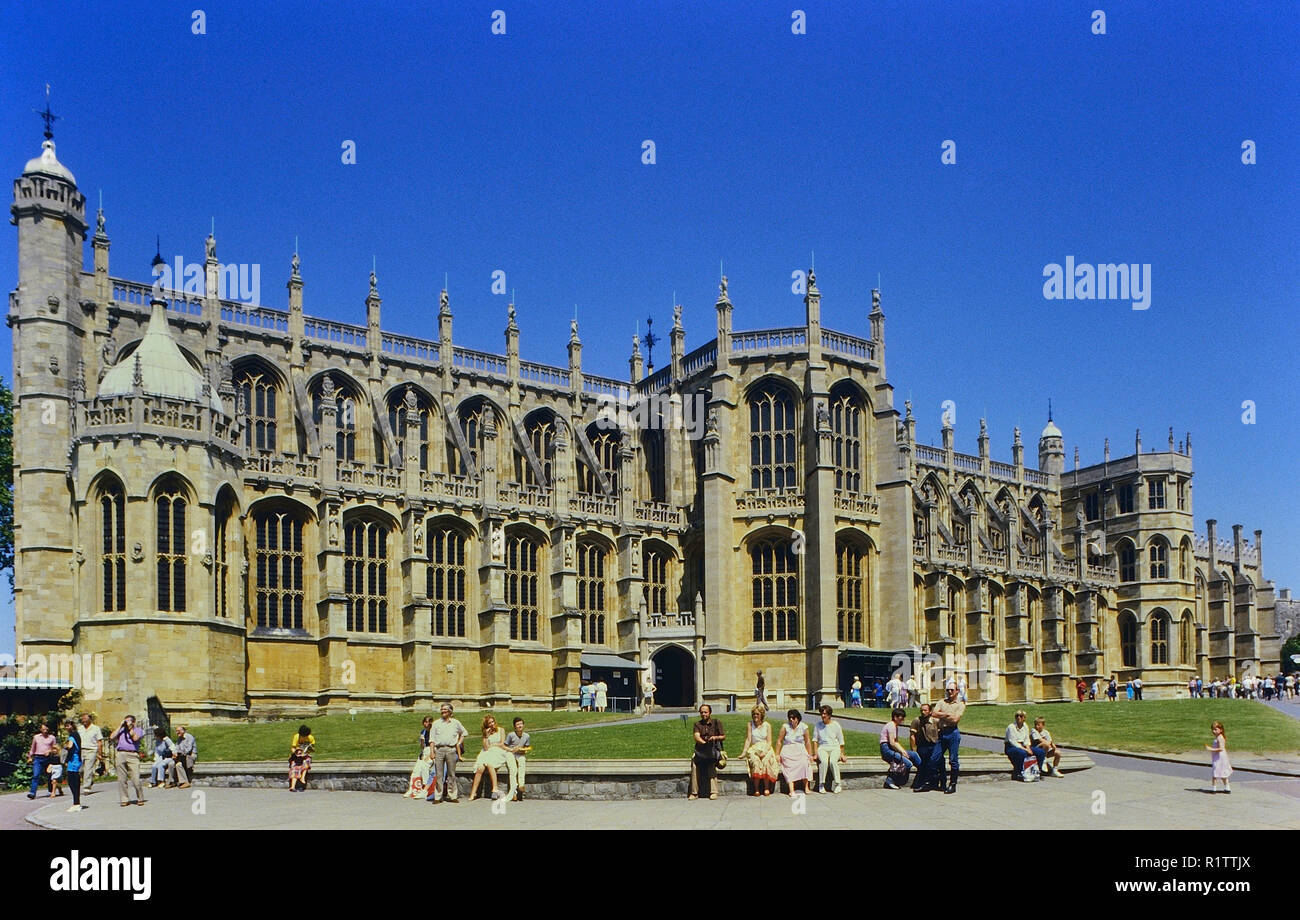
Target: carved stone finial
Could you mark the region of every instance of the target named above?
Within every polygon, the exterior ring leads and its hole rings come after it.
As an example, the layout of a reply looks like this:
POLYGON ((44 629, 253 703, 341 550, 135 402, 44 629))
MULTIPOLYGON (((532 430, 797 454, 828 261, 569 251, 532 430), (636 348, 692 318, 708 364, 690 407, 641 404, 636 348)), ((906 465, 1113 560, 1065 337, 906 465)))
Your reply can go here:
POLYGON ((819 401, 816 410, 816 423, 818 431, 826 431, 830 430, 830 414, 825 401, 819 401))
POLYGON ((85 389, 85 360, 79 360, 78 362, 74 385, 75 390, 80 393, 84 393, 85 389))
POLYGON ((683 307, 679 304, 673 306, 673 329, 678 330, 682 328, 682 324, 681 320, 683 307))
POLYGON ((718 414, 716 408, 711 407, 706 417, 706 432, 716 433, 718 426, 718 414))
POLYGON ((912 405, 912 401, 908 399, 904 401, 905 411, 905 419, 913 419, 912 405))
POLYGON ((373 269, 369 276, 369 292, 372 296, 377 294, 377 277, 376 273, 373 269))
POLYGON ((142 366, 140 356, 137 351, 134 357, 133 372, 133 387, 138 388, 143 386, 143 379, 142 366))
POLYGON ((292 254, 291 263, 291 280, 300 280, 300 261, 298 253, 296 252, 292 254))
POLYGON ((205 241, 205 259, 211 261, 215 261, 217 257, 216 252, 216 245, 215 236, 210 233, 205 241))
POLYGON ((97 211, 96 224, 96 237, 101 239, 107 236, 105 229, 106 223, 102 207, 97 211))
POLYGON ((443 289, 440 294, 440 314, 450 314, 449 305, 449 295, 447 290, 443 289))
POLYGON ((571 333, 570 341, 575 343, 578 339, 578 320, 575 318, 570 321, 571 333))
POLYGON ((418 402, 413 387, 408 384, 405 390, 404 399, 404 405, 409 410, 415 410, 418 406, 418 402))
POLYGON ((322 395, 327 399, 332 398, 335 392, 335 384, 331 375, 327 373, 322 382, 322 395))
POLYGON ((720 301, 728 301, 728 276, 722 275, 719 287, 720 295, 720 301))

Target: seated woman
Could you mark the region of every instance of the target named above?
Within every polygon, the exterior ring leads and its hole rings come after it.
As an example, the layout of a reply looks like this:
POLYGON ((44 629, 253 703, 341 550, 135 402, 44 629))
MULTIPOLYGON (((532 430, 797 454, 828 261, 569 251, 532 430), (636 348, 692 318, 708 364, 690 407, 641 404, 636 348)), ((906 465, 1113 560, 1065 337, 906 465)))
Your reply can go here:
POLYGON ((497 798, 498 792, 497 770, 508 770, 509 780, 508 797, 513 798, 517 788, 517 765, 514 757, 505 744, 505 733, 497 724, 494 716, 489 714, 484 717, 482 728, 482 749, 475 762, 475 771, 468 800, 473 801, 478 797, 478 789, 485 769, 489 775, 492 799, 497 798))
POLYGON ((891 721, 883 726, 879 736, 881 758, 890 766, 883 787, 896 790, 906 786, 909 773, 914 766, 920 771, 922 764, 922 757, 915 751, 910 751, 903 747, 898 740, 898 729, 906 718, 906 710, 900 706, 893 709, 891 713, 891 721))
POLYGON ((810 734, 798 710, 791 708, 787 714, 787 723, 782 726, 779 740, 781 772, 786 778, 791 798, 795 796, 797 783, 802 780, 804 784, 804 793, 810 793, 810 787, 812 754, 810 734))
POLYGON ((175 754, 175 746, 163 727, 156 727, 154 731, 154 762, 151 769, 149 784, 151 788, 161 786, 166 782, 169 765, 175 754))
POLYGON ((311 768, 315 742, 314 737, 311 733, 309 726, 302 724, 291 740, 290 765, 290 791, 295 791, 295 784, 304 790, 308 785, 308 774, 311 768))
POLYGON ((1034 727, 1030 734, 1031 747, 1040 764, 1040 771, 1044 774, 1059 777, 1064 776, 1059 767, 1061 753, 1058 747, 1054 744, 1051 734, 1045 727, 1045 719, 1037 716, 1034 721, 1034 727), (1049 768, 1048 762, 1049 758, 1051 763, 1049 768))
POLYGON ((1004 751, 1013 765, 1013 780, 1019 780, 1023 778, 1024 764, 1027 758, 1034 755, 1030 745, 1029 731, 1026 725, 1026 711, 1020 710, 1015 713, 1014 722, 1008 726, 1005 734, 1004 751))
POLYGON ((770 796, 777 784, 779 768, 777 758, 771 743, 771 725, 765 720, 766 710, 762 705, 756 705, 751 712, 751 722, 747 727, 746 744, 741 756, 745 758, 753 785, 753 796, 770 796))

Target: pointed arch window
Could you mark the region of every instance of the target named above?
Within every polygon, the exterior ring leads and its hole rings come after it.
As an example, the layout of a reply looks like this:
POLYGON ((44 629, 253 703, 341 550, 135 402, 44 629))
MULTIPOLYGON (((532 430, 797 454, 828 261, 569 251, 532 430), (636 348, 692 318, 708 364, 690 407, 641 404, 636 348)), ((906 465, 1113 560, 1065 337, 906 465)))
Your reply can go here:
POLYGON ((869 564, 867 552, 855 541, 843 537, 837 540, 836 555, 837 639, 841 642, 862 644, 868 642, 866 627, 869 585, 869 564))
POLYGON ((1125 612, 1120 615, 1120 632, 1121 658, 1123 668, 1132 668, 1137 667, 1137 624, 1136 619, 1130 612, 1125 612))
POLYGON ((1150 637, 1151 653, 1150 664, 1155 665, 1169 665, 1169 619, 1167 614, 1160 612, 1152 616, 1150 622, 1150 637))
POLYGON ((1149 546, 1149 570, 1151 580, 1163 580, 1168 578, 1168 545, 1158 539, 1149 546))
POLYGON ((466 559, 466 537, 460 530, 449 525, 438 525, 429 523, 427 535, 426 595, 431 603, 431 635, 462 638, 466 635, 467 564, 466 559))
POLYGON ((788 539, 771 538, 757 542, 751 549, 751 573, 753 637, 754 642, 795 641, 799 640, 799 603, 798 562, 788 539))
POLYGON ((750 397, 750 450, 751 490, 783 490, 796 488, 797 455, 796 450, 796 423, 793 399, 783 387, 765 386, 750 397))
POLYGON ((100 498, 102 607, 103 612, 124 612, 126 608, 125 500, 123 488, 119 482, 113 481, 105 486, 100 498))
POLYGON ((598 466, 594 469, 588 465, 580 454, 578 464, 578 477, 579 493, 587 495, 606 495, 600 483, 602 479, 609 487, 608 497, 616 497, 619 493, 619 449, 621 437, 619 429, 603 429, 593 425, 587 432, 598 466))
POLYGON ((399 392, 390 396, 388 407, 390 428, 397 442, 403 462, 413 447, 420 472, 429 472, 429 450, 432 407, 427 400, 416 397, 415 407, 416 419, 413 423, 408 423, 408 411, 404 394, 399 392), (411 443, 413 437, 415 442, 411 443))
POLYGON ((1135 582, 1137 578, 1137 556, 1135 547, 1131 543, 1125 542, 1120 547, 1118 551, 1119 563, 1119 577, 1121 582, 1135 582))
POLYGON ((582 616, 581 641, 585 644, 606 645, 605 622, 606 598, 606 562, 607 554, 603 546, 593 540, 578 543, 578 606, 582 616))
POLYGON ((157 589, 157 610, 167 612, 184 612, 186 608, 186 561, 188 536, 186 526, 187 500, 177 485, 168 485, 161 488, 155 498, 156 522, 157 589))
POLYGON ((303 629, 304 594, 304 516, 300 513, 284 509, 260 508, 254 511, 254 596, 257 626, 264 629, 303 629))
POLYGON ((277 388, 275 379, 271 374, 256 366, 239 369, 234 378, 235 388, 242 397, 245 415, 244 442, 247 449, 268 452, 277 450, 277 388))
POLYGON ((540 574, 540 545, 526 533, 507 534, 506 545, 506 602, 510 611, 510 639, 517 641, 538 641, 540 612, 538 589, 540 574))
MULTIPOLYGON (((350 385, 336 385, 333 396, 336 412, 335 416, 336 430, 336 459, 352 462, 356 462, 356 436, 358 425, 358 400, 350 385)), ((322 423, 323 414, 322 409, 326 399, 323 386, 318 385, 313 395, 313 419, 318 428, 322 423)))
POLYGON ((662 616, 668 613, 668 553, 661 548, 648 544, 643 547, 643 571, 645 579, 643 593, 648 617, 662 616))
POLYGON ((553 459, 556 424, 554 417, 547 413, 531 415, 524 425, 530 446, 541 468, 544 481, 539 482, 532 464, 521 454, 517 454, 516 480, 528 487, 541 488, 550 488, 554 482, 553 471, 553 459))
MULTIPOLYGON (((488 451, 488 432, 497 428, 494 409, 484 400, 480 399, 462 406, 457 415, 470 455, 470 460, 475 471, 481 475, 486 460, 490 459, 488 451)), ((464 458, 460 456, 456 446, 452 443, 449 447, 452 461, 448 466, 452 471, 462 476, 470 474, 470 469, 464 458)))
POLYGON ((862 404, 847 388, 831 395, 831 416, 833 459, 835 470, 835 490, 851 493, 860 493, 862 484, 862 404))
POLYGON ((345 524, 344 557, 344 591, 346 596, 347 630, 354 632, 387 633, 389 601, 389 528, 381 522, 364 518, 356 518, 345 524))

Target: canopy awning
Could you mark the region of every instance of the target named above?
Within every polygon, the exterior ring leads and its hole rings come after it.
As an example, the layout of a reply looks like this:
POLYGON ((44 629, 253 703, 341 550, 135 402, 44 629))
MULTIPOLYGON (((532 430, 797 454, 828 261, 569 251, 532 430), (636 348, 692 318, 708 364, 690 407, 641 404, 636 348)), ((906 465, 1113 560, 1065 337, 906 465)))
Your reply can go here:
POLYGON ((643 667, 633 660, 610 654, 584 653, 581 657, 581 666, 586 667, 639 670, 643 667))

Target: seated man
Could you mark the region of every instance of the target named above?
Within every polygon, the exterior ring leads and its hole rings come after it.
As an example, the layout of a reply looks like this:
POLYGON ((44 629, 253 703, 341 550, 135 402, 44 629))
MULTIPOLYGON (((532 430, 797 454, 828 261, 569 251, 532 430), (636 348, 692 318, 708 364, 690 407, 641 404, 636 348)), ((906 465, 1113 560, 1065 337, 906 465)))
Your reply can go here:
POLYGON ((1029 731, 1026 725, 1027 712, 1020 710, 1015 713, 1014 722, 1007 727, 1005 736, 1004 751, 1013 765, 1013 780, 1019 780, 1023 778, 1024 763, 1028 757, 1033 755, 1030 745, 1029 731))
POLYGON ((882 759, 892 767, 884 782, 885 788, 897 790, 906 785, 907 778, 913 766, 920 770, 923 758, 916 752, 905 749, 898 741, 898 728, 906 717, 906 710, 900 707, 892 709, 890 722, 885 724, 880 733, 880 749, 882 759), (901 769, 900 781, 896 782, 893 774, 901 769))
POLYGON ((1033 729, 1030 733, 1031 748, 1040 765, 1040 770, 1044 775, 1063 776, 1059 768, 1061 756, 1060 751, 1054 743, 1051 735, 1045 726, 1045 718, 1036 716, 1033 729), (1050 768, 1047 762, 1051 759, 1050 768))

